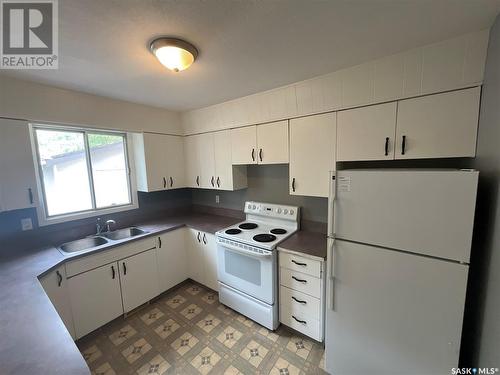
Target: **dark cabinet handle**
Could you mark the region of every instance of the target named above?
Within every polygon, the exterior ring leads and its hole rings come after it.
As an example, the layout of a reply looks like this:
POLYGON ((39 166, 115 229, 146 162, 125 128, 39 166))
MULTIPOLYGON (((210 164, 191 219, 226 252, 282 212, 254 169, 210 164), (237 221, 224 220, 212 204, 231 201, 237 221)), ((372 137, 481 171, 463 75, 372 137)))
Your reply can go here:
POLYGON ((58 282, 57 280, 58 287, 60 287, 62 283, 62 281, 63 279, 61 274, 57 269, 56 274, 58 278, 58 282))
POLYGON ((292 191, 295 192, 295 178, 293 178, 292 181, 292 191))
POLYGON ((34 199, 32 189, 30 188, 28 188, 28 191, 29 201, 31 205, 34 203, 34 199))
POLYGON ((126 275, 127 271, 126 263, 125 262, 121 263, 123 264, 124 275, 126 275))
POLYGON ((307 322, 303 320, 301 320, 292 315, 292 318, 298 322, 302 324, 307 324, 307 322))
POLYGON ((256 149, 252 148, 252 154, 251 152, 252 157, 252 161, 255 161, 255 150, 256 149))
POLYGON ((307 264, 305 263, 298 262, 294 260, 291 260, 292 262, 293 263, 300 266, 307 266, 307 264))
POLYGON ((159 248, 163 247, 162 246, 162 244, 161 237, 158 237, 159 248))
POLYGON ((385 156, 388 156, 389 140, 389 137, 386 137, 385 142, 385 156))
POLYGON ((203 237, 203 242, 206 246, 207 242, 206 239, 206 235, 204 232, 203 237))
POLYGON ((307 280, 300 279, 295 277, 296 276, 292 276, 292 280, 293 279, 299 282, 303 283, 307 283, 307 280))
POLYGON ((213 188, 215 185, 214 180, 214 176, 212 176, 211 179, 211 184, 213 188))
POLYGON ((173 179, 174 178, 170 177, 170 187, 173 187, 173 179))
POLYGON ((262 147, 260 150, 259 148, 259 155, 260 161, 263 161, 262 151, 262 147))
POLYGON ((167 178, 163 177, 163 187, 166 188, 167 182, 166 183, 166 179, 167 178))
POLYGON ((217 186, 220 187, 220 177, 217 177, 217 186))
POLYGON ((300 300, 292 296, 291 298, 295 301, 301 304, 306 305, 307 303, 307 301, 300 300))
POLYGON ((404 155, 405 155, 406 147, 406 135, 403 135, 402 138, 402 147, 401 154, 404 155))
POLYGON ((112 275, 112 279, 115 279, 115 271, 114 266, 111 266, 112 275))
POLYGON ((199 176, 197 176, 196 179, 197 186, 199 186, 199 176))
POLYGON ((200 234, 200 232, 198 232, 197 239, 199 243, 201 243, 200 234))

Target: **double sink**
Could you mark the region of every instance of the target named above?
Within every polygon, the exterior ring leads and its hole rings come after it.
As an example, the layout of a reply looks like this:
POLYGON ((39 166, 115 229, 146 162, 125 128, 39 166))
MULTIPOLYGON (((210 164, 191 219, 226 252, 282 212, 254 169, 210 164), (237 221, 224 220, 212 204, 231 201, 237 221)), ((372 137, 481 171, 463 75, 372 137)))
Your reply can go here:
POLYGON ((84 238, 62 244, 59 248, 62 251, 66 253, 70 253, 93 249, 109 243, 109 241, 115 241, 122 240, 144 234, 148 233, 148 232, 136 227, 131 227, 103 233, 98 235, 84 238))

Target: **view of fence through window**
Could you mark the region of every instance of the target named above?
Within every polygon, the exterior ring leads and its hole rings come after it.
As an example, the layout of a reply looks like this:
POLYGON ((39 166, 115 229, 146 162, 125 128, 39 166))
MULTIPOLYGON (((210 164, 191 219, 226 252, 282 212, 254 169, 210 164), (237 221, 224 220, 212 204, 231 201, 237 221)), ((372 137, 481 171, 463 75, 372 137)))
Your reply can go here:
POLYGON ((104 208, 131 203, 130 187, 127 164, 125 135, 113 133, 90 132, 79 130, 74 130, 43 128, 36 128, 36 137, 45 202, 48 216, 52 216, 104 208))

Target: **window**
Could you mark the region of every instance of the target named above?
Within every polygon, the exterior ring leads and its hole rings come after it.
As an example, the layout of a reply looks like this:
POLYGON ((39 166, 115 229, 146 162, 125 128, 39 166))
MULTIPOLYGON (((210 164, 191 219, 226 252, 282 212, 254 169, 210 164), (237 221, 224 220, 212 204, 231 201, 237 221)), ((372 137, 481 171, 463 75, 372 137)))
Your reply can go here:
POLYGON ((100 212, 114 208, 132 205, 132 198, 127 153, 126 134, 113 132, 96 131, 55 127, 35 126, 33 129, 38 161, 38 167, 46 219, 81 213, 100 212))

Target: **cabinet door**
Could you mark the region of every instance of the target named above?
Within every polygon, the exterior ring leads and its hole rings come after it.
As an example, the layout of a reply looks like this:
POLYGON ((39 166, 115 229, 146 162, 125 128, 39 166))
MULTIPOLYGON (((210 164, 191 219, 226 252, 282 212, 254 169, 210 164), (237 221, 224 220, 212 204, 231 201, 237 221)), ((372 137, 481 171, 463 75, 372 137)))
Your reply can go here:
POLYGON ((337 112, 337 161, 389 160, 394 158, 394 141, 396 122, 396 114, 397 103, 396 102, 337 112))
POLYGON ((480 90, 479 87, 399 101, 398 110, 395 159, 403 159, 462 157, 474 157, 476 152, 476 141, 478 125, 480 90))
POLYGON ((328 197, 329 191, 329 171, 335 170, 336 120, 336 113, 323 114, 290 120, 290 195, 298 195, 328 197))
MULTIPOLYGON (((144 166, 146 170, 146 174, 147 183, 141 185, 147 185, 147 191, 149 192, 163 190, 167 189, 166 173, 167 175, 166 161, 167 157, 166 144, 166 136, 158 134, 143 133, 143 140, 144 166)), ((142 152, 139 148, 136 147, 136 152, 142 152)), ((141 157, 141 154, 136 157, 141 157)))
POLYGON ((199 135, 194 135, 192 136, 186 136, 184 139, 185 168, 185 186, 195 188, 200 186, 200 172, 198 143, 199 135))
POLYGON ((217 246, 215 236, 211 234, 207 233, 203 233, 202 241, 204 250, 205 266, 205 280, 204 284, 210 288, 217 291, 219 290, 218 278, 217 273, 217 246))
POLYGON ((256 126, 249 126, 231 130, 232 163, 236 165, 257 164, 257 135, 256 126))
POLYGON ((158 269, 156 258, 156 249, 152 249, 119 261, 120 276, 122 292, 122 296, 124 311, 128 312, 148 301, 159 294, 158 269))
POLYGON ((189 229, 186 233, 186 241, 188 253, 188 273, 190 278, 202 284, 206 283, 205 282, 204 251, 203 253, 202 238, 203 232, 192 229, 189 229))
POLYGON ((175 189, 184 187, 184 174, 185 170, 184 147, 183 137, 166 135, 164 136, 165 154, 164 162, 166 166, 165 176, 167 181, 167 189, 175 189))
POLYGON ((68 292, 66 276, 64 266, 62 266, 51 272, 40 279, 40 282, 45 291, 45 292, 51 301, 69 333, 70 333, 73 339, 76 338, 68 292))
POLYGON ((35 169, 30 139, 29 126, 25 121, 4 119, 0 119, 0 163, 1 183, 2 187, 0 191, 2 195, 0 202, 2 205, 0 211, 5 211, 33 207, 35 206, 37 201, 35 169))
POLYGON ((200 165, 200 187, 207 189, 212 189, 216 187, 215 178, 215 165, 214 142, 214 138, 213 133, 207 133, 198 136, 199 161, 200 165))
POLYGON ((120 284, 117 263, 112 263, 77 275, 68 279, 68 287, 73 315, 76 338, 80 338, 108 322, 119 316, 123 313, 123 309, 120 288, 120 284))
POLYGON ((157 258, 160 293, 161 293, 175 286, 185 280, 188 276, 187 269, 188 261, 185 238, 185 229, 184 228, 165 233, 158 237, 157 258))
POLYGON ((214 133, 214 147, 215 159, 216 181, 216 188, 223 190, 233 190, 233 169, 232 165, 231 142, 231 134, 229 130, 214 133))
POLYGON ((289 162, 289 151, 288 128, 288 120, 257 126, 257 136, 258 152, 257 156, 259 164, 281 164, 289 162))

